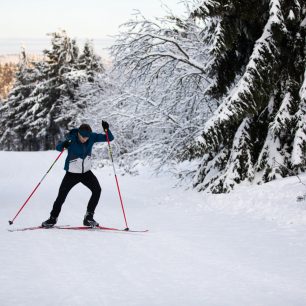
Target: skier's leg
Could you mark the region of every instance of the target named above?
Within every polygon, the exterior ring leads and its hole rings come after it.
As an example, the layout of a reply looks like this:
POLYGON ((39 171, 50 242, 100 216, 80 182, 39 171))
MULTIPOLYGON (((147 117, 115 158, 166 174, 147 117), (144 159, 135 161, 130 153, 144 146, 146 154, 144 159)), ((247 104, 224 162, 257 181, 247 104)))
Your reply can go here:
POLYGON ((96 177, 92 172, 93 171, 89 171, 85 173, 84 174, 81 182, 87 187, 91 190, 92 194, 87 207, 87 212, 94 214, 97 204, 98 204, 101 193, 101 188, 97 178, 96 177))
POLYGON ((81 174, 66 172, 66 174, 64 177, 60 187, 58 195, 54 203, 53 208, 50 214, 52 217, 56 218, 60 215, 61 208, 69 192, 75 185, 79 183, 81 178, 81 174))

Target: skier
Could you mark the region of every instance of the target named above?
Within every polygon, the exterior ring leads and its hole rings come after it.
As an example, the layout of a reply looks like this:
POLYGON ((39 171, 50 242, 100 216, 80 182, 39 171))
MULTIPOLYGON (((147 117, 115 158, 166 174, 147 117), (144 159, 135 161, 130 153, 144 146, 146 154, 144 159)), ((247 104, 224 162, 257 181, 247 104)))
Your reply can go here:
MULTIPOLYGON (((42 227, 47 227, 45 228, 53 227, 56 223, 61 210, 61 208, 69 192, 74 186, 80 182, 91 190, 92 194, 88 204, 86 213, 83 221, 83 225, 93 227, 99 226, 98 222, 93 219, 94 213, 100 197, 101 191, 100 185, 96 177, 91 170, 91 153, 94 143, 99 142, 106 142, 107 140, 106 135, 102 134, 93 133, 91 127, 87 124, 83 124, 77 129, 72 129, 69 133, 65 141, 59 143, 56 148, 58 151, 62 151, 64 148, 68 149, 68 154, 65 163, 65 167, 66 173, 60 186, 58 195, 54 203, 53 208, 50 214, 50 218, 42 223, 42 227)), ((114 138, 109 128, 109 125, 106 121, 102 121, 102 126, 104 131, 107 130, 109 139, 111 142, 114 138)))

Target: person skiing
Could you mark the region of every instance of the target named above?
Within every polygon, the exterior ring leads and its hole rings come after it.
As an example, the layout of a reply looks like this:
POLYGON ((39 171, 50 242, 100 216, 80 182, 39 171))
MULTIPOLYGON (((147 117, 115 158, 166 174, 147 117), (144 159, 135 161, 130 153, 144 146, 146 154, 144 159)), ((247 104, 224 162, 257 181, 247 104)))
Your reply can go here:
MULTIPOLYGON (((56 150, 61 151, 65 148, 68 150, 68 154, 65 163, 64 169, 66 173, 60 186, 58 195, 54 203, 50 214, 50 218, 42 223, 42 226, 47 228, 52 227, 56 224, 63 204, 69 192, 76 184, 81 183, 91 190, 92 194, 88 203, 86 213, 84 217, 83 224, 84 226, 95 227, 99 226, 99 223, 93 219, 94 213, 100 197, 101 192, 101 188, 98 180, 91 170, 91 153, 94 143, 99 142, 106 142, 107 138, 105 134, 94 133, 88 124, 83 124, 77 129, 72 129, 66 137, 66 140, 61 142, 56 146, 56 150)), ((114 137, 109 129, 109 124, 105 121, 102 120, 102 124, 103 130, 108 132, 109 141, 113 141, 114 137)))

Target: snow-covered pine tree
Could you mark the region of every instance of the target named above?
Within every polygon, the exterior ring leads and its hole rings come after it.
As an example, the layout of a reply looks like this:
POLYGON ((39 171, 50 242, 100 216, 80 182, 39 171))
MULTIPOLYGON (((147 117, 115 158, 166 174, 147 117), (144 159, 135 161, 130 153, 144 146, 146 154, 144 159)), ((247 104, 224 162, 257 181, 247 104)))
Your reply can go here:
POLYGON ((87 77, 85 71, 79 70, 78 65, 79 50, 74 39, 71 39, 64 30, 49 34, 51 37, 51 50, 44 50, 46 64, 46 68, 44 74, 46 78, 45 82, 41 82, 34 93, 43 99, 37 104, 36 117, 32 124, 33 127, 38 128, 38 132, 37 137, 41 139, 43 143, 43 149, 49 149, 54 147, 59 138, 65 134, 68 128, 74 125, 74 118, 75 114, 82 111, 85 105, 80 105, 76 99, 75 94, 76 90, 81 83, 86 81, 87 77))
MULTIPOLYGON (((107 78, 106 72, 102 62, 102 58, 95 53, 92 41, 88 40, 85 43, 84 48, 78 59, 78 69, 86 74, 86 80, 79 85, 74 92, 74 98, 79 108, 75 108, 73 104, 71 104, 68 98, 63 99, 63 104, 68 111, 69 116, 74 118, 73 123, 76 126, 83 122, 88 122, 93 128, 101 129, 101 117, 97 118, 96 114, 100 113, 105 120, 105 113, 101 114, 100 109, 101 107, 105 107, 105 105, 102 106, 101 100, 105 99, 107 83, 105 81, 107 78)), ((108 89, 107 93, 108 97, 112 91, 108 89)), ((110 104, 106 106, 110 109, 110 104)))
MULTIPOLYGON (((75 41, 69 38, 64 30, 59 32, 51 33, 51 50, 44 50, 45 60, 38 62, 33 62, 27 65, 27 69, 31 69, 33 75, 27 84, 26 94, 15 95, 14 90, 21 90, 18 87, 13 89, 12 93, 9 97, 10 102, 5 104, 2 110, 1 122, 6 126, 6 133, 3 134, 3 148, 7 149, 22 150, 38 150, 53 149, 59 138, 63 137, 69 127, 74 126, 77 115, 82 112, 86 105, 84 101, 80 101, 76 95, 76 90, 81 83, 88 81, 87 71, 79 69, 79 57, 78 48, 75 41), (10 133, 15 141, 8 137, 10 133)), ((23 69, 19 69, 20 79, 27 70, 23 69)))
POLYGON ((234 185, 246 179, 252 181, 255 177, 258 182, 265 182, 280 176, 291 175, 305 169, 306 140, 305 135, 305 84, 305 62, 306 4, 301 0, 265 0, 261 1, 237 0, 207 0, 193 13, 196 18, 214 18, 219 35, 215 39, 217 48, 213 49, 217 80, 210 93, 220 98, 222 103, 213 116, 205 125, 203 130, 196 142, 191 144, 184 153, 194 157, 203 157, 202 162, 194 181, 194 185, 199 190, 209 190, 216 193, 230 191, 234 185))
POLYGON ((103 73, 105 70, 102 63, 101 57, 97 55, 94 51, 93 44, 91 41, 87 40, 84 45, 83 51, 82 52, 79 57, 78 64, 78 66, 80 70, 84 70, 88 76, 88 81, 93 83, 94 79, 94 78, 97 73, 103 73))
POLYGON ((36 70, 30 62, 24 49, 22 48, 15 78, 16 78, 14 86, 7 99, 5 99, 0 110, 0 132, 1 136, 0 141, 2 150, 25 150, 29 148, 33 150, 36 149, 35 144, 25 139, 26 130, 21 121, 28 115, 27 110, 27 102, 24 101, 29 98, 32 92, 35 88, 35 84, 38 76, 37 75, 36 70))
MULTIPOLYGON (((88 41, 85 45, 83 53, 79 55, 79 51, 75 40, 69 38, 65 31, 55 33, 51 33, 52 39, 52 49, 43 51, 47 57, 47 70, 46 72, 49 77, 48 82, 42 83, 42 91, 47 90, 49 97, 48 105, 50 105, 47 120, 48 132, 46 133, 49 137, 48 141, 53 147, 60 137, 63 137, 67 130, 78 125, 88 104, 88 100, 82 88, 87 87, 87 83, 93 82, 96 76, 104 71, 100 57, 95 54, 92 44, 88 41)), ((42 129, 42 134, 46 132, 42 129)))

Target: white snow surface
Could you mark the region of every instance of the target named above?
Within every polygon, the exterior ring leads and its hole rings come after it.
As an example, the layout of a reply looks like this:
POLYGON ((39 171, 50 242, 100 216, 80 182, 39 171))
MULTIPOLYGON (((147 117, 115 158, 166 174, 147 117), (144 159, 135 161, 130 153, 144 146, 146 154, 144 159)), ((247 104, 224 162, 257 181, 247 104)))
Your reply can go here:
MULTIPOLYGON (((216 195, 201 193, 177 185, 177 181, 165 172, 156 177, 148 167, 140 167, 140 176, 118 175, 130 229, 149 229, 149 233, 74 231, 50 229, 9 233, 8 229, 35 226, 47 219, 64 173, 63 167, 64 157, 58 161, 12 226, 6 222, 13 218, 30 193, 43 176, 57 156, 58 151, 43 152, 0 152, 1 168, 0 174, 1 196, 0 214, 1 218, 0 237, 0 306, 64 305, 147 306, 159 305, 172 306, 245 306, 306 306, 306 201, 296 202, 296 196, 305 194, 306 187, 295 177, 275 181, 261 186, 243 184, 228 194, 216 195)), ((111 166, 94 171, 102 185, 102 195, 94 217, 104 226, 124 228, 124 222, 111 166)), ((83 185, 78 185, 69 193, 57 224, 81 225, 90 193, 83 185)), ((306 184, 306 175, 300 175, 302 182, 306 184)))

